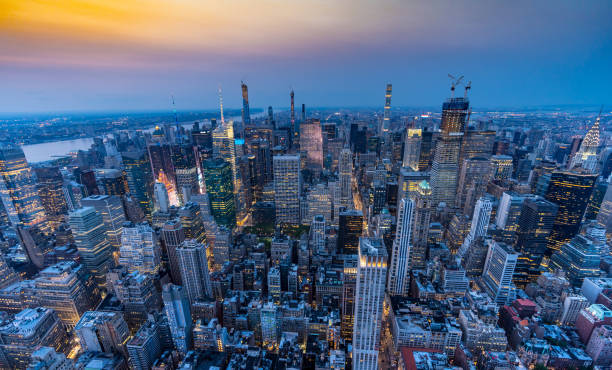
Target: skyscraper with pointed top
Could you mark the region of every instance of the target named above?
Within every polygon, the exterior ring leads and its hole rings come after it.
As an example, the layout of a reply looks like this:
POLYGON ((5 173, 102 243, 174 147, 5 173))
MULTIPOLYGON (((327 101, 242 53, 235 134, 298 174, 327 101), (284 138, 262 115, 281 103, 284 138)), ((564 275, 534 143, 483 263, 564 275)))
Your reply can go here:
POLYGON ((595 172, 597 164, 597 154, 600 143, 600 123, 601 111, 592 127, 589 129, 580 145, 580 149, 578 151, 572 158, 570 169, 579 166, 590 172, 595 172))

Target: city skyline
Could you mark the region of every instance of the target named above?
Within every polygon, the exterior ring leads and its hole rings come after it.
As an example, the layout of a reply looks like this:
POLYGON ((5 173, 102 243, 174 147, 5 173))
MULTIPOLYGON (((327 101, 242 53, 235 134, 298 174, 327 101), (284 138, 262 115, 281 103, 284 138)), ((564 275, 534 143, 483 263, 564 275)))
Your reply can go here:
POLYGON ((216 86, 223 85, 226 107, 240 107, 240 80, 250 85, 251 107, 288 107, 291 87, 295 90, 296 102, 312 107, 335 106, 381 106, 380 91, 386 83, 393 83, 393 106, 435 106, 448 92, 447 73, 467 75, 473 82, 472 100, 475 107, 580 104, 598 105, 612 102, 610 74, 605 71, 612 58, 612 27, 606 18, 612 7, 608 2, 590 2, 588 6, 565 2, 515 2, 502 6, 476 1, 460 4, 445 1, 429 4, 388 1, 372 3, 364 1, 356 3, 311 1, 300 4, 282 4, 266 1, 257 5, 238 0, 214 5, 188 1, 178 3, 159 0, 144 3, 138 0, 126 1, 73 0, 55 4, 39 1, 5 2, 6 16, 0 19, 0 31, 6 48, 0 59, 0 73, 5 81, 0 112, 131 111, 165 110, 171 108, 170 95, 174 93, 178 110, 213 109, 217 106, 216 86))

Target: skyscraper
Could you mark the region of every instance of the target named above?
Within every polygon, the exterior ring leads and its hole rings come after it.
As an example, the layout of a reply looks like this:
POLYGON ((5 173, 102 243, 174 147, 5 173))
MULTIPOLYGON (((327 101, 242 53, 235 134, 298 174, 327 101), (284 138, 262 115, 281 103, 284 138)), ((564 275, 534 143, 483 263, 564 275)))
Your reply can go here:
POLYGON ((600 143, 600 127, 599 127, 601 112, 593 125, 586 134, 580 145, 580 149, 574 155, 571 160, 570 169, 577 166, 580 166, 591 173, 594 173, 598 163, 597 154, 598 156, 598 150, 600 143))
POLYGON ((34 168, 35 174, 36 172, 38 194, 41 202, 44 208, 49 226, 53 231, 64 221, 64 217, 67 212, 68 208, 63 191, 63 177, 58 167, 53 166, 51 167, 38 167, 34 168))
POLYGON ((323 167, 323 143, 321 127, 321 122, 317 119, 310 119, 305 122, 300 123, 300 150, 305 156, 305 167, 317 173, 321 171, 323 167))
POLYGON ((590 239, 583 235, 579 234, 567 243, 562 246, 560 250, 554 253, 551 258, 549 268, 551 270, 563 270, 571 284, 580 287, 585 277, 598 277, 600 274, 600 263, 601 257, 599 249, 590 239))
POLYGON ((117 251, 121 245, 121 236, 124 222, 126 221, 123 205, 120 197, 116 195, 94 195, 81 200, 81 205, 84 207, 93 207, 97 212, 101 214, 103 219, 107 238, 108 241, 112 247, 113 251, 117 251))
POLYGON ((428 242, 428 238, 431 215, 433 208, 431 197, 432 191, 427 181, 423 180, 418 184, 414 199, 414 216, 412 234, 412 246, 410 254, 410 268, 421 268, 425 267, 428 242))
POLYGON ((93 207, 84 207, 69 213, 69 221, 77 248, 82 258, 84 266, 92 273, 97 285, 101 288, 106 287, 106 274, 112 263, 112 257, 111 248, 106 237, 106 229, 104 224, 102 215, 96 211, 93 207))
POLYGON ((24 154, 21 148, 17 145, 6 143, 0 143, 0 199, 8 216, 9 221, 13 226, 22 225, 39 227, 43 231, 47 231, 46 216, 36 188, 36 180, 35 175, 27 162, 24 154))
POLYGON ((182 285, 189 300, 192 304, 201 299, 213 297, 212 287, 209 272, 207 256, 207 249, 206 245, 199 243, 192 239, 189 239, 184 241, 176 251, 181 272, 182 281, 182 285))
POLYGON ((455 208, 455 194, 459 170, 458 163, 461 145, 469 103, 466 98, 451 98, 444 103, 442 109, 441 134, 436 146, 435 155, 432 166, 431 181, 433 201, 435 205, 444 202, 448 207, 455 208))
POLYGON ((378 356, 380 345, 380 337, 382 325, 383 307, 385 292, 385 283, 387 271, 387 254, 383 239, 362 237, 359 241, 357 276, 355 299, 355 313, 353 335, 353 370, 378 369, 378 356))
POLYGON ((300 191, 301 187, 300 168, 300 163, 299 156, 293 155, 273 156, 274 180, 274 194, 276 206, 276 224, 299 224, 301 219, 300 214, 300 191))
POLYGON ((154 275, 158 273, 161 265, 161 250, 155 233, 151 227, 146 223, 138 225, 128 223, 124 225, 121 239, 122 243, 119 252, 119 264, 124 266, 131 272, 137 271, 141 273, 145 273, 154 275))
POLYGON ((149 161, 148 151, 141 151, 121 152, 122 161, 130 194, 138 203, 147 217, 151 216, 153 209, 153 201, 152 196, 153 192, 154 180, 149 161))
POLYGON ((159 181, 156 181, 154 187, 154 194, 155 210, 160 212, 167 213, 169 209, 170 204, 168 192, 165 184, 159 181))
POLYGON ((513 170, 513 160, 511 156, 505 155, 495 155, 491 157, 491 161, 493 169, 492 177, 496 180, 506 180, 510 178, 513 170))
POLYGON ((340 202, 344 207, 352 208, 353 203, 352 188, 352 181, 353 165, 352 154, 349 148, 344 148, 340 153, 338 164, 339 178, 340 186, 340 202))
POLYGON ((512 191, 507 191, 502 194, 496 214, 495 222, 497 229, 501 231, 501 237, 503 241, 511 245, 515 245, 516 234, 518 227, 523 203, 526 199, 535 197, 530 194, 522 194, 512 191))
POLYGON ((163 285, 162 295, 164 307, 169 324, 173 342, 178 351, 184 354, 191 348, 192 320, 189 302, 181 286, 170 284, 163 285))
POLYGON ((492 201, 487 197, 481 197, 476 204, 472 218, 471 228, 462 246, 459 251, 459 257, 463 257, 470 246, 477 238, 485 236, 487 232, 490 221, 492 208, 492 201))
POLYGON ((181 274, 178 256, 176 251, 181 245, 185 239, 185 234, 180 219, 176 218, 176 219, 165 222, 161 229, 161 237, 164 242, 168 256, 172 281, 176 284, 181 284, 181 274))
POLYGON ((495 303, 499 305, 504 305, 514 300, 516 296, 515 288, 512 282, 512 279, 517 262, 518 254, 511 247, 504 243, 493 242, 490 245, 485 264, 482 279, 483 288, 495 303))
POLYGON ((220 159, 209 159, 204 162, 204 175, 206 183, 206 187, 210 202, 211 208, 211 212, 217 223, 232 228, 236 225, 236 209, 232 177, 231 164, 220 159))
POLYGON ((580 224, 584 214, 596 180, 597 175, 593 174, 559 171, 555 171, 551 176, 545 198, 559 206, 554 225, 548 241, 548 254, 550 255, 554 251, 559 250, 562 245, 567 242, 579 232, 580 224))
POLYGON ((414 171, 419 171, 419 164, 421 144, 421 136, 422 130, 420 129, 409 128, 406 132, 406 138, 405 136, 404 146, 403 161, 402 166, 411 168, 414 171))
POLYGON ((520 254, 515 272, 514 281, 518 287, 523 287, 530 282, 535 281, 540 273, 540 264, 547 250, 547 246, 548 238, 553 227, 559 206, 540 197, 525 199, 522 203, 518 224, 516 228, 516 241, 515 248, 520 254))
POLYGON ((248 125, 251 124, 251 119, 249 105, 248 89, 247 85, 243 82, 241 80, 242 100, 242 105, 243 103, 242 112, 242 121, 244 125, 248 125))
POLYGON ((413 217, 415 204, 414 200, 405 198, 400 200, 397 217, 396 235, 393 243, 391 260, 387 286, 390 294, 395 295, 403 295, 407 293, 409 284, 410 251, 411 253, 412 241, 413 217))
POLYGON ((385 98, 385 102, 383 118, 380 133, 383 138, 389 132, 390 128, 390 113, 392 93, 392 84, 390 83, 386 85, 385 98))
POLYGON ((361 237, 363 230, 363 214, 361 211, 353 210, 339 212, 339 224, 337 242, 337 249, 338 253, 347 254, 358 254, 359 238, 361 237))

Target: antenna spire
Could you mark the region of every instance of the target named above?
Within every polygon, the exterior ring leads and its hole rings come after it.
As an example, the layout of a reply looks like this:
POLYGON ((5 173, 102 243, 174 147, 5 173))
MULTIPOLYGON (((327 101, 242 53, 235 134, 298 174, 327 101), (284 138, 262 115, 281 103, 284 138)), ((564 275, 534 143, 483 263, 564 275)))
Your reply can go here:
POLYGON ((173 93, 172 95, 171 93, 172 107, 175 120, 175 124, 177 133, 177 137, 176 138, 179 143, 181 142, 181 135, 180 124, 179 126, 177 111, 175 105, 175 101, 173 93))

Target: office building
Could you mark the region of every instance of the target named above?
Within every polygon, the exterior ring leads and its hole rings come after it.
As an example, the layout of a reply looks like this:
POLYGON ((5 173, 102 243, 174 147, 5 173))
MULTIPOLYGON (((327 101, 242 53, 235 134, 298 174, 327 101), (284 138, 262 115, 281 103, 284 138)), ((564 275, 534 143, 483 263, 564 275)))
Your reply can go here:
POLYGON ((527 198, 523 201, 516 231, 516 241, 515 248, 520 254, 515 273, 514 281, 517 286, 522 287, 536 280, 540 273, 540 265, 547 250, 548 238, 553 227, 559 206, 541 197, 527 198))
POLYGON ((492 173, 492 178, 496 180, 506 180, 510 178, 512 174, 513 170, 513 157, 506 155, 493 155, 490 160, 493 168, 492 173))
POLYGON ((158 273, 161 266, 161 249, 154 230, 147 223, 136 225, 128 223, 123 226, 122 243, 119 252, 119 264, 127 267, 130 272, 136 271, 142 273, 150 274, 154 275, 158 273))
POLYGON ((208 262, 207 257, 207 246, 192 239, 188 239, 183 242, 180 247, 176 249, 177 257, 181 272, 182 285, 187 297, 192 304, 201 299, 213 297, 212 285, 210 279, 208 262))
POLYGON ((348 208, 352 208, 353 204, 352 184, 353 164, 352 152, 348 148, 344 148, 341 152, 338 160, 338 164, 340 196, 340 204, 348 208))
POLYGON ((233 228, 236 224, 236 210, 231 163, 218 159, 209 159, 204 162, 204 175, 206 184, 206 188, 210 203, 211 212, 216 222, 229 228, 233 228))
POLYGON ((180 219, 177 218, 166 222, 162 225, 161 232, 161 238, 165 245, 165 248, 168 255, 170 271, 172 277, 172 281, 176 284, 181 284, 181 275, 179 261, 176 250, 179 248, 185 239, 185 234, 180 219))
POLYGON ((27 308, 15 315, 6 325, 0 326, 0 367, 6 369, 27 369, 30 362, 32 353, 41 346, 50 347, 57 351, 66 353, 69 349, 69 339, 66 330, 64 326, 53 309, 42 307, 36 308, 27 308))
POLYGON ((261 333, 262 341, 262 345, 267 348, 273 350, 277 348, 278 344, 279 325, 278 314, 278 307, 271 302, 268 302, 261 307, 260 311, 261 333))
POLYGON ((380 338, 382 326, 383 306, 385 291, 385 283, 387 271, 387 253, 382 239, 360 237, 359 242, 357 276, 355 296, 355 304, 353 338, 353 369, 378 369, 378 357, 380 346, 380 338))
POLYGON ((406 132, 406 136, 404 142, 404 151, 403 156, 402 167, 408 167, 415 171, 419 171, 419 164, 421 144, 421 135, 422 131, 421 129, 409 128, 406 132))
POLYGON ((33 169, 36 174, 38 194, 46 215, 49 228, 54 232, 60 224, 64 222, 64 218, 68 210, 67 202, 64 196, 63 188, 64 180, 58 166, 52 166, 48 167, 37 167, 33 169))
POLYGON ((89 311, 84 313, 74 328, 74 330, 83 351, 88 351, 112 353, 121 353, 125 354, 125 345, 130 335, 128 327, 121 312, 99 311, 89 311))
POLYGON ((129 357, 129 362, 132 369, 139 370, 146 370, 151 369, 155 361, 161 355, 161 343, 159 337, 160 333, 159 332, 158 324, 153 321, 148 321, 141 326, 134 336, 132 336, 126 344, 127 350, 129 357))
POLYGON ((75 243, 81 256, 84 267, 91 272, 97 285, 101 288, 105 288, 106 278, 106 274, 113 262, 112 257, 111 248, 106 237, 106 229, 104 224, 102 215, 96 211, 93 207, 84 207, 69 213, 69 223, 74 237, 75 243))
POLYGON ((339 212, 339 224, 337 242, 337 249, 338 253, 347 254, 358 254, 359 239, 363 231, 363 215, 361 211, 353 210, 339 212))
POLYGON ((8 217, 8 221, 14 226, 22 225, 29 226, 37 226, 43 231, 47 231, 46 217, 45 212, 37 191, 35 174, 27 162, 22 149, 18 145, 7 143, 0 143, 0 199, 8 217))
POLYGON ((484 290, 496 304, 501 305, 507 304, 515 299, 516 295, 516 289, 512 282, 512 279, 517 262, 518 254, 509 245, 502 243, 494 242, 490 245, 485 264, 482 279, 482 285, 484 290))
POLYGON ((392 253, 389 269, 387 288, 390 294, 395 295, 403 295, 408 293, 409 283, 409 278, 410 256, 412 244, 412 237, 413 221, 415 202, 411 199, 404 199, 400 200, 400 204, 398 209, 396 233, 395 238, 393 242, 392 253))
POLYGON ((522 208, 525 199, 534 197, 530 194, 522 194, 512 191, 506 191, 502 194, 496 214, 495 223, 497 229, 501 231, 501 240, 506 243, 512 245, 515 243, 518 226, 522 208))
POLYGON ((94 195, 89 197, 81 199, 81 203, 82 207, 92 207, 101 215, 104 222, 106 237, 111 246, 113 251, 117 251, 121 245, 122 226, 126 220, 125 215, 124 208, 120 197, 116 195, 94 195))
POLYGON ((140 273, 136 271, 129 273, 123 268, 117 268, 116 278, 111 276, 114 271, 109 272, 109 280, 116 298, 120 301, 124 308, 124 318, 131 330, 135 330, 146 321, 149 313, 159 309, 161 303, 161 299, 154 283, 154 279, 151 275, 140 273))
POLYGON ((193 239, 201 243, 206 242, 206 233, 203 221, 202 213, 199 204, 192 202, 188 202, 178 210, 178 215, 180 218, 183 229, 185 234, 185 238, 189 239, 193 239))
POLYGON ((597 177, 597 175, 571 172, 556 171, 552 173, 545 198, 559 206, 557 214, 553 228, 549 237, 547 253, 550 255, 564 244, 570 241, 579 231, 581 222, 583 217, 597 177))
POLYGON ((487 185, 489 183, 491 171, 491 163, 487 158, 481 157, 475 157, 466 159, 460 163, 461 168, 458 182, 456 200, 456 205, 458 209, 462 210, 464 214, 472 214, 476 201, 485 194, 487 185))
POLYGON ((549 268, 552 270, 562 270, 566 272, 568 280, 575 286, 580 286, 586 277, 596 277, 600 275, 600 264, 601 256, 599 250, 590 239, 580 233, 570 241, 562 246, 560 250, 554 253, 551 258, 549 268))
POLYGON ((300 223, 300 191, 301 187, 300 170, 300 161, 299 156, 291 155, 284 155, 280 156, 274 156, 273 160, 274 176, 274 197, 276 205, 276 224, 292 224, 296 225, 300 223))
POLYGON ((165 284, 162 290, 162 296, 165 312, 169 323, 172 340, 176 349, 185 355, 191 347, 192 324, 192 320, 189 302, 181 286, 170 284, 165 284))
POLYGON ((97 287, 84 267, 73 262, 60 262, 41 271, 35 280, 34 287, 34 291, 41 306, 52 308, 57 314, 64 324, 70 327, 74 327, 83 313, 94 308, 100 302, 100 295, 97 287))
POLYGON ((321 122, 317 119, 310 119, 300 123, 300 151, 305 155, 305 167, 317 174, 323 169, 323 144, 321 126, 321 122))
POLYGON ((476 204, 472 218, 470 230, 459 251, 459 257, 463 257, 474 241, 479 238, 484 237, 487 233, 491 217, 491 212, 493 207, 492 202, 488 197, 481 197, 476 204))
POLYGON ((153 201, 152 197, 155 180, 151 171, 148 152, 143 150, 141 151, 122 152, 121 155, 127 183, 130 194, 137 202, 147 217, 150 217, 153 211, 153 201))
POLYGON ((455 208, 455 195, 459 173, 459 158, 461 145, 469 103, 466 98, 451 98, 444 103, 442 109, 441 134, 437 143, 432 168, 431 178, 432 194, 434 205, 444 202, 448 207, 455 208))

